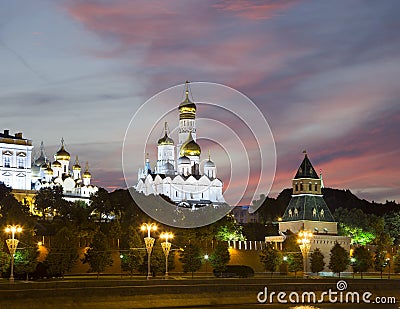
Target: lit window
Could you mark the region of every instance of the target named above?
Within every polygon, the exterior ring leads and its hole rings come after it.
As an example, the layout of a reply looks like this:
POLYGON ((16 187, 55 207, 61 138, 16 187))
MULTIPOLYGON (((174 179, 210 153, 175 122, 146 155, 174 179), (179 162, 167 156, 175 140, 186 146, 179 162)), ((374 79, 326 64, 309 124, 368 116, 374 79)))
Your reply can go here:
POLYGON ((11 163, 11 157, 7 155, 4 155, 3 158, 4 158, 3 161, 3 166, 6 167, 10 167, 11 163))
POLYGON ((23 157, 18 157, 17 160, 17 164, 18 168, 25 168, 25 158, 23 157))

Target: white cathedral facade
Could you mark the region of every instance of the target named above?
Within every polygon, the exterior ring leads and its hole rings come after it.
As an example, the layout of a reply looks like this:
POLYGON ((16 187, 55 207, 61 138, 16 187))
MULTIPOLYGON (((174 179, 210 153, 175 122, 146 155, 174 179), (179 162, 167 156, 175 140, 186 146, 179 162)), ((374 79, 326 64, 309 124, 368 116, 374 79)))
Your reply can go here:
POLYGON ((217 169, 215 163, 210 159, 210 155, 203 165, 202 172, 200 169, 200 162, 201 149, 196 140, 196 106, 189 98, 189 89, 187 81, 185 92, 186 98, 179 106, 179 119, 178 142, 177 146, 169 135, 167 124, 165 122, 164 132, 163 136, 158 140, 157 153, 157 162, 154 168, 151 170, 150 161, 147 155, 144 167, 138 170, 138 181, 135 188, 138 192, 148 195, 150 194, 167 196, 170 200, 179 205, 187 207, 197 205, 207 205, 225 202, 222 192, 223 184, 221 180, 217 178, 217 169))
POLYGON ((90 195, 96 193, 98 189, 96 186, 91 185, 91 173, 89 172, 88 161, 86 164, 85 169, 83 173, 77 155, 71 172, 70 165, 70 161, 71 157, 69 152, 65 148, 64 141, 62 138, 61 142, 61 146, 54 156, 54 161, 50 162, 45 156, 43 142, 42 143, 40 156, 32 163, 32 187, 35 191, 47 187, 62 186, 64 198, 71 201, 82 200, 88 203, 90 195))
POLYGON ((64 198, 71 201, 82 200, 88 203, 90 195, 95 193, 99 189, 95 186, 91 185, 91 176, 87 162, 83 172, 77 157, 71 171, 70 166, 70 156, 69 152, 65 150, 64 141, 61 141, 61 147, 54 156, 54 160, 52 163, 46 156, 44 150, 43 142, 42 141, 40 156, 34 160, 32 154, 33 146, 31 140, 22 137, 22 133, 10 134, 9 129, 0 134, 0 182, 13 189, 13 194, 19 194, 21 199, 30 195, 34 195, 34 191, 47 187, 62 186, 64 198))

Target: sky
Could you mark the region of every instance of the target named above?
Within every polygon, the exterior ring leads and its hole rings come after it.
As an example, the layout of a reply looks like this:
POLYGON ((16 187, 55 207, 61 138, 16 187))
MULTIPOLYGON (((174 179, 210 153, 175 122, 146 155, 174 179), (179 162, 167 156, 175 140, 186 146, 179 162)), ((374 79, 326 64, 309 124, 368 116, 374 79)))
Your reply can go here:
MULTIPOLYGON (((306 150, 316 170, 322 170, 325 186, 340 189, 348 189, 361 198, 383 202, 390 200, 400 201, 400 103, 400 59, 399 20, 400 2, 396 0, 376 1, 352 1, 230 0, 204 1, 60 0, 12 1, 0 0, 0 105, 0 131, 23 132, 24 136, 32 140, 37 154, 41 140, 45 144, 47 156, 52 157, 63 137, 68 151, 83 162, 88 161, 94 184, 112 190, 126 187, 123 175, 121 156, 124 137, 131 118, 143 103, 160 91, 183 83, 187 80, 218 83, 234 88, 249 97, 260 110, 267 121, 274 137, 277 157, 275 176, 270 194, 275 197, 283 188, 288 188, 303 158, 302 150, 306 150)), ((143 158, 138 158, 134 171, 142 164, 143 158)), ((223 171, 225 162, 218 162, 218 169, 223 171)))

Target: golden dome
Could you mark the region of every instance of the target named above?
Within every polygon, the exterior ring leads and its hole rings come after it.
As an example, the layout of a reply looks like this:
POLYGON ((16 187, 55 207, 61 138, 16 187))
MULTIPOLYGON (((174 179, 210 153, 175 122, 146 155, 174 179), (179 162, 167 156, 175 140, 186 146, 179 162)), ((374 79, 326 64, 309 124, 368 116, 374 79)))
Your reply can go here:
POLYGON ((165 132, 164 138, 163 136, 162 138, 158 140, 158 145, 174 145, 174 142, 172 138, 168 137, 167 133, 165 132))
POLYGON ((51 163, 52 167, 61 168, 62 166, 60 162, 56 160, 56 162, 55 160, 52 164, 51 163))
POLYGON ((84 178, 91 178, 91 172, 90 174, 89 169, 88 162, 86 162, 85 171, 82 176, 84 178))
POLYGON ((91 178, 91 173, 87 171, 86 170, 83 174, 83 178, 91 178))
POLYGON ((76 158, 75 162, 73 166, 73 170, 81 170, 81 166, 79 164, 78 156, 76 156, 76 158))
POLYGON ((196 106, 189 98, 189 89, 188 85, 189 83, 190 82, 186 81, 185 86, 185 93, 186 97, 184 101, 180 103, 179 107, 180 119, 195 119, 196 110, 196 106))
POLYGON ((181 147, 180 151, 180 155, 181 157, 186 156, 200 156, 201 152, 201 149, 199 145, 193 140, 192 134, 190 131, 188 138, 188 139, 181 147))
POLYGON ((56 154, 56 160, 65 160, 69 161, 70 159, 70 153, 65 150, 64 145, 64 139, 62 138, 61 142, 62 144, 60 149, 56 154))
POLYGON ((48 165, 47 163, 47 167, 44 171, 44 173, 49 175, 53 175, 53 170, 50 166, 50 162, 48 165))

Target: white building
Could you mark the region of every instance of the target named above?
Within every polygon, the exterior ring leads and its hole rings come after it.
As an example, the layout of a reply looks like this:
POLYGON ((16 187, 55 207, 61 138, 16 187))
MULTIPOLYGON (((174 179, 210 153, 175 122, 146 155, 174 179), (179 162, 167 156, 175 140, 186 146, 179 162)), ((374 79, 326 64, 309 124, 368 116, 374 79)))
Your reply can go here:
POLYGON ((188 207, 201 206, 219 203, 225 203, 222 192, 223 182, 217 178, 217 169, 215 163, 211 160, 209 154, 208 160, 204 163, 202 172, 200 169, 200 162, 201 149, 196 140, 196 106, 189 98, 189 90, 187 81, 186 86, 186 98, 179 106, 179 119, 178 142, 176 146, 173 140, 168 133, 167 123, 165 123, 163 136, 158 141, 158 153, 156 166, 152 171, 148 156, 146 157, 144 168, 138 170, 138 182, 135 188, 137 191, 146 194, 164 195, 179 205, 188 207))
POLYGON ((54 161, 50 162, 45 154, 43 143, 41 145, 41 152, 39 157, 32 163, 32 189, 37 190, 47 187, 62 186, 63 190, 64 198, 71 201, 82 200, 88 203, 90 195, 95 193, 99 189, 95 186, 91 185, 91 173, 89 172, 88 161, 83 174, 77 155, 71 171, 70 166, 70 161, 71 157, 69 152, 65 148, 64 141, 62 138, 60 148, 54 156, 54 161))
POLYGON ((7 186, 20 190, 31 190, 31 155, 33 147, 31 142, 33 141, 23 138, 22 133, 16 133, 15 135, 11 135, 8 130, 4 130, 4 132, 0 134, 0 182, 4 183, 7 186))

